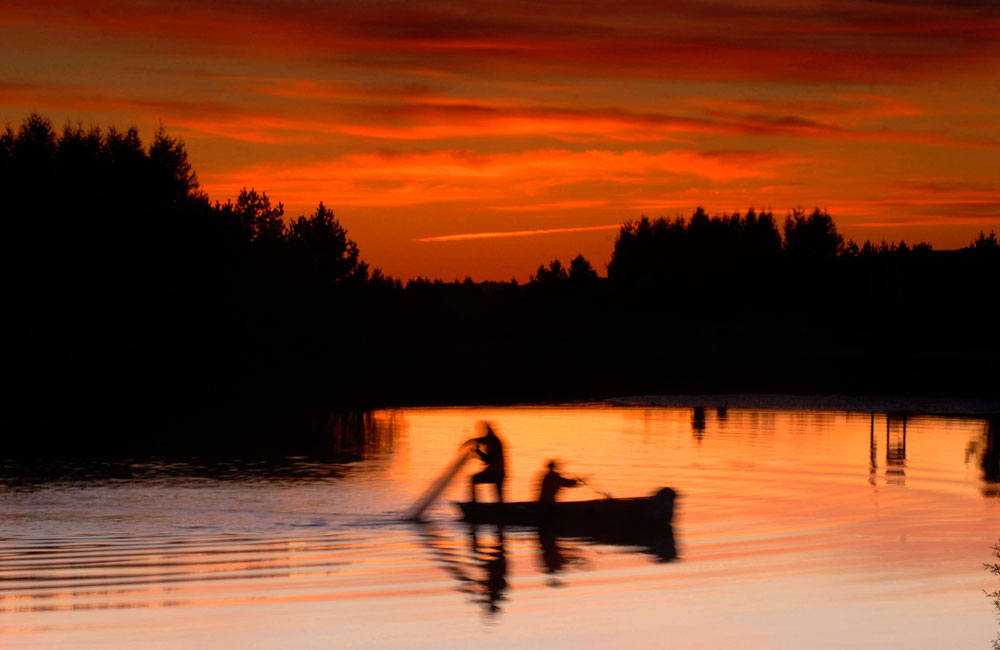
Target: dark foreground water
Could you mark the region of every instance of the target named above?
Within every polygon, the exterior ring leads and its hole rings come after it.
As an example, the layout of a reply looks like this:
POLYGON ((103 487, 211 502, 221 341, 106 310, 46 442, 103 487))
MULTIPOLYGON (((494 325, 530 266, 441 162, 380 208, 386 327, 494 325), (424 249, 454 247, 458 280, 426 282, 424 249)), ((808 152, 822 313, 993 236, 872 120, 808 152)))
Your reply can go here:
MULTIPOLYGON (((349 648, 353 647, 744 648, 990 648, 1000 632, 993 602, 984 592, 1000 589, 1000 577, 985 570, 1000 535, 995 436, 986 419, 767 409, 638 408, 598 406, 557 408, 413 409, 377 413, 349 451, 325 460, 292 458, 269 462, 185 463, 150 460, 58 468, 7 469, 0 490, 0 648, 349 648), (398 520, 448 462, 479 419, 494 421, 509 447, 509 497, 526 500, 546 458, 561 457, 566 471, 589 476, 596 487, 619 496, 641 495, 667 484, 680 492, 672 538, 628 546, 598 540, 541 538, 536 531, 469 527, 458 522, 449 500, 464 498, 467 486, 455 484, 421 526, 398 520)), ((567 492, 566 499, 594 499, 594 492, 584 486, 567 492)))

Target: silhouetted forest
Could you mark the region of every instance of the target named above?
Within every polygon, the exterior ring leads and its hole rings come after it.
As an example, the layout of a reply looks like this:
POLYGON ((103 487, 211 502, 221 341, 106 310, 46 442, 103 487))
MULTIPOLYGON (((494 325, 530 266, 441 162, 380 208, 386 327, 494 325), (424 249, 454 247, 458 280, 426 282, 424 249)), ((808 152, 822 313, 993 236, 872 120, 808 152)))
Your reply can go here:
POLYGON ((580 255, 566 266, 556 259, 539 267, 529 283, 411 280, 405 284, 368 267, 342 225, 321 202, 313 213, 291 219, 260 190, 243 190, 234 202, 212 203, 200 189, 183 144, 160 129, 147 148, 136 131, 68 126, 58 134, 47 119, 34 115, 0 135, 0 185, 5 233, 2 242, 6 332, 3 365, 10 390, 5 409, 7 451, 202 448, 236 449, 278 438, 291 449, 304 440, 322 446, 330 411, 392 405, 572 400, 657 392, 820 392, 996 396, 999 248, 995 234, 980 234, 965 250, 935 251, 927 244, 845 242, 824 210, 794 211, 779 224, 770 212, 710 216, 700 209, 689 219, 642 219, 622 225, 604 278, 580 255))

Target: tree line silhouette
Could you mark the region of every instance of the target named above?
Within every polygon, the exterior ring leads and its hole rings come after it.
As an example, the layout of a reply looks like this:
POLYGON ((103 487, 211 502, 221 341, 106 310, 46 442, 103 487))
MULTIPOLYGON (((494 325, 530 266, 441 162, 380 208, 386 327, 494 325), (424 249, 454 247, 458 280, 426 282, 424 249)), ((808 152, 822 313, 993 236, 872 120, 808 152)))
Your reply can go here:
POLYGON ((934 251, 928 244, 845 242, 825 210, 793 210, 780 228, 770 211, 711 216, 699 208, 690 219, 640 219, 622 225, 604 278, 583 256, 541 265, 528 282, 447 282, 419 278, 403 283, 369 267, 335 215, 321 202, 312 213, 291 219, 262 191, 244 189, 234 201, 212 203, 199 186, 183 144, 160 128, 147 148, 134 128, 124 131, 68 125, 58 134, 47 119, 33 115, 0 133, 0 175, 5 235, 2 239, 6 345, 8 451, 62 449, 233 448, 275 440, 322 444, 330 410, 384 405, 587 399, 634 393, 773 390, 995 395, 997 292, 1000 250, 993 232, 959 251, 934 251))

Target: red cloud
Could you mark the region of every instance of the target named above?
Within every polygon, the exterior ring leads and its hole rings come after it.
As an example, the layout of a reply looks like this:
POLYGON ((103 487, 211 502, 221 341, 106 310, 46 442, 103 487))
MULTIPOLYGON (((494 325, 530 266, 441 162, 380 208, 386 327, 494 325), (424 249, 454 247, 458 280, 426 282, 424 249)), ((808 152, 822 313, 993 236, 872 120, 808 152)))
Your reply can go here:
POLYGON ((612 6, 592 0, 568 4, 496 3, 483 0, 454 4, 420 2, 374 4, 358 1, 323 5, 307 2, 105 2, 7 0, 0 25, 19 28, 34 26, 72 38, 92 39, 94 47, 132 50, 151 47, 176 53, 288 61, 331 61, 363 67, 469 72, 631 76, 656 79, 828 80, 871 82, 956 74, 956 67, 996 66, 1000 17, 985 6, 966 3, 931 4, 839 3, 784 1, 752 6, 739 2, 631 2, 612 6))

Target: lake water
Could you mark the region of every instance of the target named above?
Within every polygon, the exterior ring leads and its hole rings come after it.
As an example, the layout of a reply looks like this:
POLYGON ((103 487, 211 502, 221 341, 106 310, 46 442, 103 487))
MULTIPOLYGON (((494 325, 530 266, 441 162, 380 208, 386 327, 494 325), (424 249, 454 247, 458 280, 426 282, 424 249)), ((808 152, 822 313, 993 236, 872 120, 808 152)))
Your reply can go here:
MULTIPOLYGON (((1000 536, 995 431, 986 419, 773 409, 648 408, 589 405, 556 407, 407 409, 374 413, 341 453, 323 460, 298 458, 267 462, 196 463, 148 460, 48 469, 7 467, 0 491, 0 648, 16 648, 498 648, 991 648, 1000 631, 993 602, 984 592, 1000 589, 1000 577, 984 569, 1000 536), (429 523, 417 525, 398 521, 452 458, 479 419, 494 422, 508 449, 508 499, 530 499, 544 460, 560 457, 565 472, 588 476, 595 488, 620 496, 645 495, 665 485, 678 490, 672 550, 579 539, 540 539, 536 531, 483 527, 474 531, 458 521, 451 500, 464 500, 468 485, 457 481, 428 513, 429 523)), ((581 486, 565 492, 565 499, 595 499, 595 490, 581 486)))

